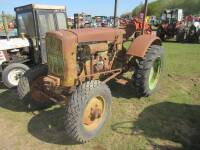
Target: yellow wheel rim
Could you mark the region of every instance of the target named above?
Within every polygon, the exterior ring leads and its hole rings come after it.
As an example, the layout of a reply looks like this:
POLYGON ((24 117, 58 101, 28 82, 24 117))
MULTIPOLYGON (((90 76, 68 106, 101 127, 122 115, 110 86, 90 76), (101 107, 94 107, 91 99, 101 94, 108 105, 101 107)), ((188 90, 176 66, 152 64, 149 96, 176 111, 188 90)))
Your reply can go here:
POLYGON ((96 129, 101 121, 102 121, 103 115, 104 117, 105 105, 105 99, 102 97, 93 97, 93 98, 89 100, 87 105, 84 110, 83 117, 83 124, 85 129, 90 131, 96 129))

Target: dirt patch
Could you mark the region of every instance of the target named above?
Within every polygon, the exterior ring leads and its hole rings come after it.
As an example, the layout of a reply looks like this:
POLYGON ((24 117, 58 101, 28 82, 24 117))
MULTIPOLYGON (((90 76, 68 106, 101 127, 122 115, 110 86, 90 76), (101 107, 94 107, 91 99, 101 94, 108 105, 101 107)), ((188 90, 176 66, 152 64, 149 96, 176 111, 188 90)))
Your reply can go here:
POLYGON ((100 145, 96 146, 95 146, 93 150, 107 150, 107 149, 100 145))

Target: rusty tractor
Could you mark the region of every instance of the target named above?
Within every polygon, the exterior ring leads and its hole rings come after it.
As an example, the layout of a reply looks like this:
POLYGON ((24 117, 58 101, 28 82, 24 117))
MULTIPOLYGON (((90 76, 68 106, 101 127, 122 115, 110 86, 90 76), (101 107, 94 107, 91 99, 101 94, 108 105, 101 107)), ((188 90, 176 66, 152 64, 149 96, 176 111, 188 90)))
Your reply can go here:
POLYGON ((144 23, 144 27, 143 25, 143 20, 138 17, 137 17, 130 19, 130 20, 122 18, 118 19, 120 20, 120 28, 124 29, 123 28, 126 30, 126 35, 127 39, 131 37, 131 36, 135 38, 136 38, 140 35, 142 34, 142 29, 144 28, 144 34, 150 34, 152 33, 152 29, 150 25, 145 21, 144 23))
MULTIPOLYGON (((108 118, 111 111, 112 96, 109 87, 105 84, 112 80, 122 84, 129 84, 132 91, 136 92, 138 98, 149 96, 156 90, 161 74, 163 66, 163 59, 164 55, 161 40, 154 33, 144 34, 144 18, 143 23, 142 34, 137 37, 129 37, 129 48, 125 48, 127 41, 127 29, 111 28, 91 28, 62 30, 47 33, 46 37, 47 59, 48 57, 47 65, 38 66, 37 68, 27 71, 19 81, 18 90, 19 97, 28 105, 30 109, 34 109, 38 106, 47 106, 50 101, 65 106, 65 125, 67 136, 73 140, 81 143, 85 143, 95 137, 100 131, 108 118), (127 79, 122 75, 127 72, 133 72, 131 79, 127 79)), ((147 8, 147 0, 145 0, 145 5, 147 8)), ((115 2, 117 6, 117 0, 115 2)), ((147 9, 145 9, 145 15, 147 9)))
POLYGON ((10 37, 6 28, 7 26, 6 19, 4 16, 4 26, 6 34, 5 38, 0 39, 0 72, 2 75, 2 81, 6 87, 11 88, 18 86, 19 79, 24 73, 26 71, 30 68, 39 64, 45 64, 47 61, 45 38, 46 32, 53 30, 65 29, 67 28, 66 19, 66 10, 64 6, 54 6, 35 4, 30 4, 30 5, 15 7, 16 17, 17 33, 16 37, 10 37))

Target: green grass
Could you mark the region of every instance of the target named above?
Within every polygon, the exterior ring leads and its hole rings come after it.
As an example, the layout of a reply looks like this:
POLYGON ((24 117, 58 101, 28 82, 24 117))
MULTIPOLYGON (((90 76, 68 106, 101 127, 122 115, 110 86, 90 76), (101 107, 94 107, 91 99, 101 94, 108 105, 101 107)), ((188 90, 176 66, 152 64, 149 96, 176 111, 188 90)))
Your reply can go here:
POLYGON ((165 53, 165 67, 161 81, 159 90, 152 96, 148 98, 137 99, 133 98, 132 91, 126 87, 122 87, 116 84, 111 84, 111 88, 113 96, 112 114, 102 132, 93 140, 83 145, 77 144, 67 139, 64 130, 63 121, 64 109, 57 106, 38 112, 26 112, 25 108, 18 98, 15 90, 7 90, 1 85, 0 96, 0 149, 10 149, 14 150, 29 149, 48 149, 53 150, 57 149, 62 150, 156 150, 187 149, 196 150, 200 149, 200 64, 200 45, 194 44, 186 44, 164 43, 165 53))

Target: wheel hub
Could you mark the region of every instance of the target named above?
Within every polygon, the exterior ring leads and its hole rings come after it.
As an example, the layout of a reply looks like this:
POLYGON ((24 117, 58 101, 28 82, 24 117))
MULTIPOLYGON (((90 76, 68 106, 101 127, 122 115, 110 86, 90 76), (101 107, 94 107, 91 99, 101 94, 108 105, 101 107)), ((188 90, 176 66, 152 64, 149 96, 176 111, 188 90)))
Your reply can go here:
POLYGON ((83 116, 83 123, 84 127, 88 130, 94 130, 98 125, 100 123, 104 113, 105 107, 104 109, 105 105, 105 100, 101 97, 95 97, 91 99, 88 103, 84 111, 83 116))
POLYGON ((25 70, 21 69, 15 69, 11 70, 8 74, 8 80, 12 85, 17 86, 19 81, 19 80, 25 72, 25 70))
POLYGON ((158 82, 160 75, 161 71, 161 67, 162 63, 161 62, 161 58, 159 58, 161 57, 157 58, 154 62, 152 67, 151 68, 149 76, 149 89, 151 90, 155 89, 156 86, 158 82))
POLYGON ((91 121, 95 121, 93 120, 98 119, 100 118, 102 114, 101 115, 102 111, 99 107, 98 109, 98 107, 96 104, 95 108, 91 108, 90 116, 89 116, 91 121))

